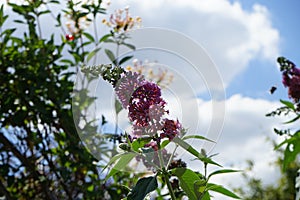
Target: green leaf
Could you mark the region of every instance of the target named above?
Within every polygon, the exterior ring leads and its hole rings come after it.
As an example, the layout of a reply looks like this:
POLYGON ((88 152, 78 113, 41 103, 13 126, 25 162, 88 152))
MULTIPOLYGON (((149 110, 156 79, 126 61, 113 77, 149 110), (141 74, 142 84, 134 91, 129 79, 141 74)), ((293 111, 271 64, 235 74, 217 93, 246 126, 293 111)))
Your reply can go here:
POLYGON ((107 39, 103 42, 108 43, 116 43, 116 41, 112 39, 107 39))
POLYGON ((161 143, 160 148, 162 149, 166 147, 170 142, 170 140, 165 140, 161 143))
POLYGON ((205 140, 215 143, 215 142, 203 136, 197 135, 187 135, 183 137, 182 136, 182 140, 192 139, 193 138, 194 139, 205 140))
POLYGON ((140 149, 138 148, 143 148, 145 145, 146 144, 150 142, 152 138, 150 137, 142 137, 140 138, 139 138, 133 141, 132 144, 132 148, 134 151, 138 151, 140 149))
MULTIPOLYGON (((298 140, 298 138, 294 136, 290 138, 285 140, 279 144, 273 149, 276 150, 277 150, 285 144, 292 143, 296 140, 298 140)), ((300 132, 298 132, 296 133, 300 133, 300 132)))
POLYGON ((133 50, 135 50, 136 49, 134 45, 126 43, 122 43, 123 45, 133 50))
POLYGON ((300 118, 300 115, 297 115, 296 117, 291 120, 290 120, 286 122, 283 123, 286 124, 292 123, 296 121, 300 118))
POLYGON ((90 192, 94 191, 94 185, 91 185, 86 189, 90 192))
POLYGON ((121 110, 123 109, 122 106, 122 104, 118 101, 120 100, 115 99, 115 111, 117 115, 118 115, 121 110))
POLYGON ((134 57, 132 56, 127 56, 125 57, 124 57, 120 60, 118 64, 120 65, 124 63, 134 57))
POLYGON ((87 61, 88 63, 91 59, 92 57, 93 59, 94 55, 102 48, 98 47, 100 48, 97 48, 90 52, 87 57, 87 61))
POLYGON ((109 177, 113 176, 115 174, 119 171, 125 168, 130 161, 134 158, 136 154, 131 152, 125 152, 127 153, 118 154, 113 157, 105 167, 102 171, 102 172, 110 165, 117 161, 117 162, 106 177, 105 180, 106 181, 107 181, 109 177))
POLYGON ((139 179, 136 185, 128 195, 127 198, 129 200, 143 200, 147 194, 155 190, 158 186, 157 180, 155 175, 154 177, 147 177, 139 179))
POLYGON ((46 11, 42 11, 37 14, 37 16, 39 16, 45 14, 51 13, 51 11, 49 10, 44 10, 46 11))
POLYGON ((239 199, 241 198, 229 190, 220 185, 217 185, 212 183, 208 183, 207 186, 207 190, 209 190, 222 194, 226 196, 231 197, 235 199, 239 199))
POLYGON ((288 167, 288 165, 296 159, 297 155, 299 155, 300 151, 300 138, 295 137, 291 137, 295 140, 291 140, 286 147, 285 151, 284 151, 283 168, 284 172, 288 167))
POLYGON ((68 59, 63 59, 59 61, 63 63, 70 64, 72 66, 75 64, 70 60, 68 59))
POLYGON ((193 171, 189 169, 185 168, 177 168, 174 170, 172 170, 173 172, 178 178, 179 179, 181 188, 182 188, 190 200, 197 200, 200 193, 197 188, 196 190, 195 188, 195 183, 199 183, 199 181, 201 181, 200 177, 193 171))
POLYGON ((21 20, 14 20, 15 23, 25 24, 27 23, 21 20))
POLYGON ((94 37, 90 34, 86 32, 83 32, 83 34, 86 38, 92 42, 96 42, 95 41, 94 37))
POLYGON ((111 34, 108 34, 104 35, 104 36, 100 38, 99 43, 104 42, 110 37, 113 35, 111 34))
POLYGON ((201 199, 202 200, 211 200, 210 195, 208 192, 205 192, 201 199))
POLYGON ((225 169, 221 170, 219 170, 215 171, 210 174, 209 173, 208 179, 210 179, 210 177, 211 177, 218 174, 231 173, 240 172, 240 170, 225 169))
POLYGON ((222 166, 217 163, 211 160, 210 158, 206 157, 195 149, 190 145, 181 139, 177 137, 175 137, 172 141, 174 142, 190 153, 203 162, 219 166, 221 167, 222 166))
POLYGON ((107 49, 105 49, 105 52, 108 57, 109 58, 111 62, 115 63, 115 57, 111 50, 107 49))
POLYGON ((283 100, 280 100, 281 103, 287 106, 287 107, 293 109, 291 110, 295 110, 294 104, 292 102, 283 100))

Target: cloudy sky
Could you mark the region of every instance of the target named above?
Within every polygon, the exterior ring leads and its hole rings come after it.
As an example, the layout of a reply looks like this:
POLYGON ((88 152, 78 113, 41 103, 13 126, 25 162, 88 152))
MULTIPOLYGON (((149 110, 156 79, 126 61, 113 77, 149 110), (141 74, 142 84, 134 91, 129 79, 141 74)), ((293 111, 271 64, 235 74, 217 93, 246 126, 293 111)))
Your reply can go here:
MULTIPOLYGON (((272 151, 273 147, 267 138, 277 139, 272 131, 273 127, 279 127, 282 119, 274 118, 266 118, 265 114, 278 106, 278 99, 287 99, 286 90, 281 84, 281 77, 276 64, 276 58, 280 55, 285 56, 296 63, 300 63, 300 48, 299 44, 300 26, 299 17, 300 0, 263 0, 259 1, 253 0, 145 0, 112 0, 108 12, 112 12, 117 8, 123 8, 129 5, 132 16, 138 16, 142 17, 144 28, 153 27, 177 31, 178 34, 201 46, 215 65, 207 71, 211 71, 215 66, 222 80, 226 98, 217 99, 218 103, 214 107, 210 99, 214 91, 207 82, 205 75, 206 67, 201 75, 196 75, 191 72, 193 68, 179 57, 173 57, 157 50, 153 52, 145 50, 135 54, 142 59, 157 60, 178 76, 173 87, 165 94, 175 117, 179 112, 179 118, 186 124, 192 123, 195 115, 197 119, 195 130, 206 133, 211 129, 212 120, 220 114, 225 118, 224 125, 217 143, 210 153, 220 153, 215 159, 226 167, 234 167, 238 169, 245 169, 247 160, 253 160, 255 164, 254 173, 256 177, 263 179, 266 184, 275 182, 278 175, 275 169, 268 166, 276 157, 272 151), (268 91, 273 84, 278 88, 274 95, 270 95, 268 91), (180 90, 176 83, 187 83, 187 90, 180 90), (196 94, 196 98, 187 98, 186 91, 196 94), (223 116, 222 109, 225 105, 225 116, 223 116), (221 106, 219 113, 218 110, 219 102, 221 106)), ((223 183, 238 187, 241 182, 241 175, 223 176, 214 181, 223 183)), ((150 35, 148 39, 146 36, 142 42, 147 42, 154 37, 150 35)), ((191 162, 190 164, 193 168, 197 168, 199 164, 191 162)), ((111 103, 112 97, 108 100, 99 98, 104 102, 111 103)), ((109 109, 100 111, 106 113, 110 119, 109 109)), ((175 39, 174 44, 179 47, 184 44, 177 44, 175 39)), ((105 85, 97 88, 101 91, 105 85)), ((53 22, 47 20, 46 25, 53 22)), ((191 49, 191 54, 196 52, 191 49)), ((200 56, 201 50, 197 50, 200 56)), ((166 40, 165 36, 161 41, 166 40)), ((204 56, 204 60, 208 58, 204 56)))
MULTIPOLYGON (((223 165, 228 167, 232 166, 242 169, 246 167, 246 160, 253 160, 255 164, 254 173, 256 177, 263 179, 266 184, 275 182, 278 174, 274 168, 270 167, 270 163, 276 159, 271 142, 267 138, 277 139, 272 131, 272 127, 279 127, 282 119, 266 118, 265 114, 278 106, 278 99, 287 99, 286 91, 281 84, 281 77, 275 59, 280 55, 285 56, 296 63, 300 63, 299 52, 300 48, 298 44, 300 32, 298 20, 300 16, 299 10, 300 2, 296 0, 281 1, 277 0, 272 1, 264 0, 260 1, 248 0, 231 1, 227 0, 163 0, 142 1, 138 0, 126 0, 124 1, 112 2, 112 8, 130 6, 131 13, 142 17, 144 27, 157 27, 166 28, 178 31, 194 40, 204 48, 216 65, 222 77, 226 93, 225 107, 226 107, 224 127, 220 138, 213 151, 220 154, 215 158, 223 165), (279 87, 273 96, 268 91, 272 85, 279 87)), ((204 127, 209 124, 208 114, 212 112, 209 102, 199 96, 198 103, 199 117, 204 127)), ((216 180, 234 186, 239 186, 241 179, 240 175, 224 176, 216 180), (239 180, 234 182, 231 180, 239 180)), ((197 164, 191 163, 193 167, 197 168, 197 164)))

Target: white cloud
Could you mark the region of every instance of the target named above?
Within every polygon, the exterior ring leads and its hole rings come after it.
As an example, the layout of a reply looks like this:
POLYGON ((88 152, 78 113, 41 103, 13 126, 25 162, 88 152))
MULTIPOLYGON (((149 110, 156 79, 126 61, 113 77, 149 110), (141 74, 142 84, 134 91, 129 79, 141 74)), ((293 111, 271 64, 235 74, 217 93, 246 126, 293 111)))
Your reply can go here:
POLYGON ((258 4, 253 5, 252 10, 244 10, 239 2, 231 3, 227 0, 213 0, 209 1, 201 0, 163 0, 144 1, 134 0, 126 0, 113 2, 113 8, 122 7, 126 5, 130 5, 133 15, 140 15, 143 19, 143 23, 145 27, 161 27, 174 29, 188 35, 204 46, 219 68, 226 85, 247 67, 250 61, 259 58, 269 60, 273 60, 279 53, 278 47, 279 39, 279 32, 272 25, 270 13, 266 7, 258 4))
MULTIPOLYGON (((274 127, 279 125, 284 120, 281 118, 269 118, 265 117, 265 114, 279 107, 279 103, 260 99, 255 99, 239 95, 235 95, 226 100, 226 115, 223 132, 215 148, 212 153, 219 153, 219 155, 214 159, 226 168, 234 166, 234 167, 242 170, 246 169, 247 165, 246 160, 253 160, 255 164, 253 172, 254 177, 262 179, 264 184, 274 184, 279 176, 278 169, 270 164, 276 160, 276 152, 273 151, 273 147, 271 142, 266 139, 271 138, 279 142, 280 138, 276 136, 272 129, 274 127)), ((228 186, 241 187, 244 183, 240 173, 217 176, 211 181, 228 186)), ((205 110, 205 112, 210 112, 206 108, 206 102, 200 106, 199 110, 205 110)), ((225 199, 227 198, 217 196, 219 197, 215 199, 225 199)), ((204 118, 206 116, 202 114, 204 118)))

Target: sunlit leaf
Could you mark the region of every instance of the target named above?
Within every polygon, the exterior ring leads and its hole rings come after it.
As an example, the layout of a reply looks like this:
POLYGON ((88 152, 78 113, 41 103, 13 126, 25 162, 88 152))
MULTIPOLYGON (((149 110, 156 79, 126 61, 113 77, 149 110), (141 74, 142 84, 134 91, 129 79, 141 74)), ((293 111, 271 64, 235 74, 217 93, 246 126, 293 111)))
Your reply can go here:
POLYGON ((183 137, 182 136, 182 140, 193 139, 205 140, 215 143, 215 142, 203 136, 197 135, 187 135, 183 137))
POLYGON ((231 197, 235 199, 239 199, 241 198, 229 190, 220 185, 212 184, 213 183, 208 183, 207 185, 207 189, 218 193, 222 194, 226 196, 231 197))
MULTIPOLYGON (((129 163, 136 155, 136 154, 131 152, 127 152, 127 153, 122 154, 118 156, 119 160, 117 162, 113 167, 105 178, 105 181, 107 181, 109 177, 113 176, 114 175, 118 172, 126 167, 129 163)), ((109 164, 113 163, 114 162, 118 159, 115 159, 114 157, 110 160, 109 164), (113 160, 113 161, 112 163, 111 160, 113 160)))
POLYGON ((206 163, 213 164, 213 165, 222 166, 217 163, 211 160, 210 158, 206 157, 195 149, 190 145, 181 139, 177 137, 175 137, 172 141, 179 145, 181 147, 186 150, 200 160, 206 163))
POLYGON ((295 110, 294 104, 292 102, 284 100, 280 100, 281 103, 287 106, 287 107, 293 109, 291 110, 295 110))
POLYGON ((208 179, 213 176, 219 174, 231 173, 240 172, 240 170, 225 169, 221 169, 223 170, 218 170, 213 172, 209 174, 208 179))
POLYGON ((143 147, 148 143, 150 142, 152 138, 150 137, 140 137, 133 141, 131 145, 132 145, 132 149, 135 151, 138 151, 138 149, 143 147))
POLYGON ((190 199, 194 199, 196 200, 200 194, 201 193, 197 190, 195 190, 195 183, 201 181, 200 177, 194 172, 192 170, 185 168, 177 168, 174 170, 172 170, 173 174, 178 177, 180 184, 181 187, 184 191, 188 197, 190 199))

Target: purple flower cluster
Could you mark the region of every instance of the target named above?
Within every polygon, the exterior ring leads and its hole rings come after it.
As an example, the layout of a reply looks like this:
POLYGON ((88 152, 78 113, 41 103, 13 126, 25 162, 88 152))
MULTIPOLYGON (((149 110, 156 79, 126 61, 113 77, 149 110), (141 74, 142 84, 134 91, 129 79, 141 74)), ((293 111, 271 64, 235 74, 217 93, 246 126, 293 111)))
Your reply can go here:
POLYGON ((300 69, 298 68, 294 65, 292 65, 291 69, 287 69, 283 71, 282 80, 283 85, 286 87, 288 87, 288 93, 290 98, 294 100, 295 104, 296 103, 300 101, 300 69))
POLYGON ((144 77, 136 73, 133 73, 130 71, 125 74, 123 74, 121 78, 116 85, 115 90, 116 94, 118 97, 123 107, 123 108, 127 109, 127 108, 129 105, 130 100, 133 93, 136 89, 144 84, 144 77))
POLYGON ((141 160, 145 166, 149 169, 155 170, 154 165, 160 165, 158 151, 161 151, 162 158, 165 160, 169 159, 171 155, 164 149, 160 149, 161 140, 166 139, 171 140, 181 132, 182 127, 178 120, 173 120, 164 118, 164 114, 168 114, 168 110, 165 109, 166 104, 161 95, 161 89, 157 84, 145 80, 144 77, 136 73, 129 71, 122 75, 122 77, 117 84, 115 90, 118 97, 124 109, 128 109, 128 116, 133 128, 133 136, 128 136, 132 142, 142 136, 149 136, 152 138, 150 142, 144 145, 144 149, 148 149, 147 152, 146 158, 142 156, 138 156, 136 160, 140 161, 141 160))
POLYGON ((115 90, 118 97, 123 107, 129 111, 128 116, 132 123, 133 129, 133 135, 138 136, 144 135, 155 136, 158 141, 163 138, 167 138, 171 140, 179 134, 181 130, 181 125, 178 120, 176 121, 164 118, 163 117, 164 114, 168 114, 168 111, 165 109, 166 103, 161 96, 161 91, 160 87, 156 84, 145 80, 144 77, 136 73, 129 71, 124 74, 116 86, 115 90))
POLYGON ((164 121, 164 125, 162 129, 163 132, 160 135, 161 138, 165 138, 166 137, 170 140, 171 140, 179 134, 179 132, 181 129, 182 128, 181 125, 178 120, 176 121, 167 119, 165 120, 164 121))
POLYGON ((129 118, 135 125, 143 127, 148 126, 150 121, 152 120, 152 117, 157 118, 156 114, 162 115, 164 111, 164 107, 166 103, 161 97, 161 90, 155 83, 147 82, 145 84, 137 88, 133 93, 130 100, 129 107, 129 118), (153 113, 153 112, 152 108, 157 106, 162 109, 156 113, 153 113), (152 112, 153 116, 150 116, 151 112, 152 112), (151 107, 151 111, 150 113, 150 109, 151 107))

